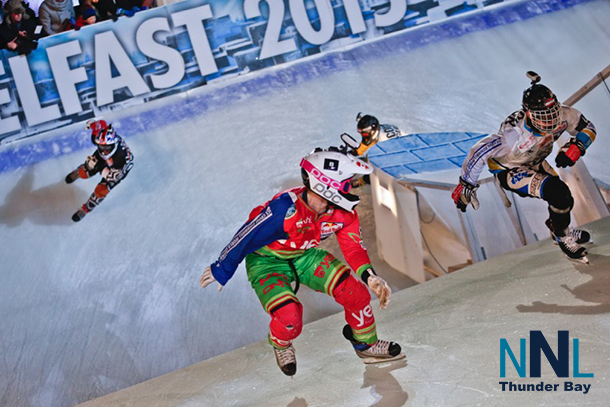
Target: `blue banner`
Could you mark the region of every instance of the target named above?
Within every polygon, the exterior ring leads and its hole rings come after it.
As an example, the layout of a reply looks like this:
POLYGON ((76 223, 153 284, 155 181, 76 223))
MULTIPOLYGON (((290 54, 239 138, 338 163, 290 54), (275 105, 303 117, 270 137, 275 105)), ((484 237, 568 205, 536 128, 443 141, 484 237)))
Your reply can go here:
POLYGON ((181 2, 137 13, 132 18, 122 17, 116 22, 108 21, 42 39, 37 49, 27 56, 19 56, 13 52, 3 51, 0 57, 0 142, 7 142, 58 128, 115 110, 139 104, 272 66, 341 48, 415 26, 445 20, 453 16, 510 0, 210 0, 186 0, 181 2))

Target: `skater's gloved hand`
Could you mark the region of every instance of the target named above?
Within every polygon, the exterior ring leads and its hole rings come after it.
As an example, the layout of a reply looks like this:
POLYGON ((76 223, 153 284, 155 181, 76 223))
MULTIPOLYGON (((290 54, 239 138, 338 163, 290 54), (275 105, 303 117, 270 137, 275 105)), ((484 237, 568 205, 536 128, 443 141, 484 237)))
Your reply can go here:
POLYGON ((459 183, 456 187, 451 195, 457 208, 464 212, 466 212, 467 205, 471 204, 476 211, 479 207, 479 202, 476 195, 476 191, 479 187, 479 185, 473 185, 466 181, 461 177, 459 179, 459 183))
POLYGON ((391 293, 391 289, 385 280, 378 276, 371 273, 367 280, 367 284, 368 286, 378 298, 380 302, 380 309, 385 309, 388 305, 390 301, 391 293))
MULTIPOLYGON (((216 281, 212 273, 211 268, 209 265, 204 271, 204 272, 200 278, 200 284, 202 288, 204 288, 215 281, 216 281)), ((218 290, 219 292, 222 290, 223 286, 219 282, 218 286, 218 290)))
POLYGON ((562 146, 557 154, 555 162, 558 167, 563 168, 570 166, 573 166, 580 157, 585 155, 585 149, 584 144, 580 141, 576 139, 572 139, 567 143, 562 146))
POLYGON ((92 170, 96 167, 97 163, 98 162, 96 157, 92 155, 90 156, 88 156, 85 163, 88 170, 92 170))

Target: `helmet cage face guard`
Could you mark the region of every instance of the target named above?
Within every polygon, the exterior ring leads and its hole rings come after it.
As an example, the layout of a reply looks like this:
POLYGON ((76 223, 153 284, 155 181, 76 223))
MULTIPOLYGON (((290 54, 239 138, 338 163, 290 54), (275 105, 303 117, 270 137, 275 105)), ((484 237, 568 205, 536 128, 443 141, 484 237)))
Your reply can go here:
POLYGON ((538 130, 545 132, 552 132, 561 122, 561 110, 560 105, 554 97, 546 102, 547 108, 545 109, 528 109, 528 116, 533 126, 538 130))

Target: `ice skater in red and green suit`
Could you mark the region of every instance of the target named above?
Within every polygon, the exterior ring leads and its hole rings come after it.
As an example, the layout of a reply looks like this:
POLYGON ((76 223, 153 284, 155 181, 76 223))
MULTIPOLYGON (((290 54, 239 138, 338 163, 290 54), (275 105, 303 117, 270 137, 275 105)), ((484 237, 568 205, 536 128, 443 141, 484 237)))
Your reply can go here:
POLYGON ((266 312, 271 316, 269 342, 273 347, 278 365, 284 374, 292 376, 296 373, 296 357, 292 342, 302 331, 302 305, 295 294, 300 284, 327 294, 344 307, 347 325, 343 329, 344 336, 350 340, 357 354, 366 364, 405 358, 398 343, 378 339, 368 286, 379 299, 381 309, 387 307, 391 293, 389 285, 374 272, 361 236, 359 218, 354 209, 360 198, 350 193, 351 181, 355 174, 370 174, 373 170, 368 164, 347 153, 345 149, 331 148, 327 150, 318 149, 304 158, 301 163, 304 186, 279 193, 268 202, 254 209, 249 218, 221 253, 219 259, 204 271, 200 281, 202 288, 217 280, 221 289, 233 275, 239 264, 245 259, 248 278, 266 312), (320 242, 332 234, 336 235, 342 252, 351 269, 327 251, 317 248, 320 242), (291 285, 294 281, 296 285, 294 291, 291 285))

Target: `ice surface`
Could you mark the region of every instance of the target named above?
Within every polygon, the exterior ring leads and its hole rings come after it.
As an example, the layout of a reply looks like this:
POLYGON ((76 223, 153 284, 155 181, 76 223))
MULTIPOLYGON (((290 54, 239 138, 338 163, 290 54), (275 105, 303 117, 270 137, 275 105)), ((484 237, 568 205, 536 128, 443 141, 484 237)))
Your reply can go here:
MULTIPOLYGON (((63 183, 64 176, 84 160, 90 148, 0 173, 0 405, 45 407, 74 405, 260 340, 266 337, 268 321, 246 279, 242 265, 223 292, 199 290, 197 277, 227 243, 252 208, 284 188, 299 184, 299 159, 315 147, 338 143, 338 135, 344 131, 355 133, 355 114, 361 110, 411 132, 466 131, 487 133, 496 130, 505 116, 519 107, 522 90, 529 85, 524 71, 535 69, 563 100, 610 63, 610 3, 595 1, 533 19, 448 40, 406 52, 369 59, 372 47, 355 48, 335 61, 335 71, 321 58, 270 71, 258 92, 251 89, 245 79, 235 85, 211 85, 183 104, 158 106, 154 114, 129 110, 110 117, 135 153, 135 168, 98 209, 76 225, 69 218, 91 193, 98 179, 79 181, 69 186, 63 183), (299 71, 305 79, 293 80, 299 71)), ((303 380, 313 380, 344 397, 348 390, 372 404, 386 391, 418 401, 418 405, 440 405, 443 394, 492 394, 497 387, 497 367, 481 366, 473 344, 466 353, 458 352, 472 335, 486 336, 492 326, 489 350, 496 355, 497 336, 511 333, 503 328, 516 314, 522 329, 538 328, 542 313, 520 313, 499 318, 496 309, 515 310, 515 300, 527 307, 541 300, 553 311, 582 304, 557 286, 581 287, 588 276, 569 274, 580 281, 567 281, 554 269, 545 269, 542 287, 533 289, 526 274, 512 282, 510 274, 479 268, 477 273, 459 275, 466 280, 438 279, 424 298, 410 302, 410 289, 398 294, 396 304, 404 304, 380 315, 380 332, 422 351, 409 359, 405 374, 397 382, 394 368, 365 368, 357 364, 335 328, 327 332, 326 351, 316 354, 337 363, 323 364, 320 359, 299 359, 301 374, 279 395, 263 381, 280 379, 268 348, 260 342, 249 349, 251 359, 242 362, 239 352, 220 357, 209 383, 197 376, 178 380, 202 390, 177 390, 183 405, 222 405, 204 400, 220 400, 232 391, 245 396, 234 405, 262 405, 273 396, 279 405, 322 405, 314 394, 296 391, 303 380), (243 370, 239 376, 217 370, 233 361, 243 370), (489 379, 488 387, 472 390, 481 374, 489 379), (451 308, 433 308, 433 304, 449 301, 451 308), (356 363, 359 369, 345 369, 345 363, 356 363), (341 382, 325 385, 327 376, 341 382), (398 325, 398 316, 413 316, 398 325), (382 375, 382 385, 373 384, 382 375)), ((602 88, 577 105, 598 127, 600 136, 585 158, 592 174, 610 183, 606 167, 609 95, 602 88)), ((582 338, 608 354, 601 337, 607 337, 607 324, 580 318, 556 321, 558 328, 578 328, 582 338)), ((308 321, 338 311, 331 299, 301 290, 308 321)), ((545 262, 522 256, 520 272, 545 262)), ((314 336, 304 336, 297 345, 302 351, 315 346, 314 336)), ((0 152, 30 146, 38 140, 0 147, 0 152)), ((327 330, 323 325, 312 325, 307 335, 327 330)), ((162 398, 173 392, 175 383, 166 385, 162 398)), ((164 405, 151 395, 146 406, 164 405)), ((341 326, 341 316, 336 316, 332 327, 341 326)), ((548 247, 549 256, 556 257, 557 248, 548 247)))
POLYGON ((385 406, 465 407, 478 406, 607 406, 610 393, 607 384, 610 367, 609 325, 610 300, 607 294, 610 290, 610 217, 590 224, 589 229, 597 238, 597 244, 590 247, 591 266, 576 265, 565 258, 548 239, 394 294, 389 309, 375 312, 381 337, 400 342, 407 359, 391 363, 364 366, 342 336, 343 315, 339 314, 308 324, 294 343, 297 359, 297 372, 292 380, 278 370, 271 348, 263 341, 78 406, 81 407, 172 407, 221 406, 283 407, 330 406, 336 407, 385 406), (540 378, 529 377, 529 350, 526 359, 528 377, 520 378, 510 359, 506 355, 506 378, 500 378, 500 339, 505 338, 519 362, 520 339, 526 339, 529 348, 531 330, 541 330, 553 353, 557 355, 558 331, 569 330, 570 352, 570 378, 557 378, 546 359, 542 357, 540 378), (503 391, 500 382, 523 384, 558 384, 557 391, 503 391), (579 339, 578 373, 595 375, 587 378, 575 377, 573 339, 579 339), (565 382, 590 386, 588 393, 564 390, 565 382))

